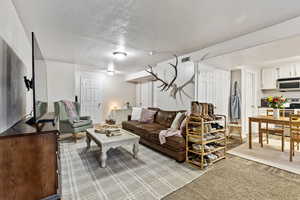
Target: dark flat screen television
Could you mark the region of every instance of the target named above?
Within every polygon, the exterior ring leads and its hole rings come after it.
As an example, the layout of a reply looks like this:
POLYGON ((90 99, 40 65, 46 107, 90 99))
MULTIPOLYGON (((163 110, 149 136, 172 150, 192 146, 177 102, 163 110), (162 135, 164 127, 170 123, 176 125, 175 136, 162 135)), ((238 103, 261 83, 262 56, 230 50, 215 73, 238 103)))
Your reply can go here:
POLYGON ((47 113, 48 106, 47 73, 47 66, 41 50, 37 39, 34 33, 32 31, 31 37, 32 41, 32 75, 31 84, 33 96, 33 115, 28 121, 29 124, 35 124, 42 120, 43 116, 47 113))
POLYGON ((27 71, 26 65, 24 64, 22 60, 11 46, 0 35, 0 136, 3 131, 5 131, 26 116, 26 94, 25 87, 23 82, 23 78, 27 71))

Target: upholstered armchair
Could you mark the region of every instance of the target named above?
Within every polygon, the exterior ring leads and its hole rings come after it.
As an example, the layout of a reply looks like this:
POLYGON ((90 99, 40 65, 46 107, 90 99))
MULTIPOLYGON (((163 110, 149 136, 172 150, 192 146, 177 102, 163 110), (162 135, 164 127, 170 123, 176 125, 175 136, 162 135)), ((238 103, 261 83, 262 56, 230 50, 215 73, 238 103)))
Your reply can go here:
POLYGON ((75 143, 77 139, 77 133, 82 132, 86 132, 87 129, 93 127, 93 123, 90 117, 88 116, 80 116, 80 104, 76 102, 72 102, 74 105, 76 109, 77 119, 72 118, 69 113, 68 109, 66 105, 63 101, 58 101, 60 102, 54 102, 54 107, 56 119, 58 121, 60 134, 61 133, 74 133, 75 143))

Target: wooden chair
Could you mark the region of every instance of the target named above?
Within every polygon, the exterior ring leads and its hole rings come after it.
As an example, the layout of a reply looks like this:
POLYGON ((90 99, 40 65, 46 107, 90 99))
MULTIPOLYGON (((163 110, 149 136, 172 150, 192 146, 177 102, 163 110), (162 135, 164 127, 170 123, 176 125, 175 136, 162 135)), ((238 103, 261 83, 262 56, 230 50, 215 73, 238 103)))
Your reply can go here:
POLYGON ((241 144, 243 143, 242 132, 242 128, 240 123, 238 122, 231 122, 227 125, 228 129, 228 137, 231 137, 233 132, 236 133, 240 134, 239 135, 240 140, 241 144))
MULTIPOLYGON (((260 142, 263 147, 263 135, 265 132, 266 136, 266 140, 268 145, 269 143, 269 134, 276 135, 281 135, 282 143, 282 152, 284 152, 284 145, 285 141, 284 130, 284 126, 277 128, 279 127, 270 127, 270 124, 268 123, 266 123, 266 126, 261 128, 260 127, 259 133, 261 136, 260 142)), ((266 115, 269 116, 273 116, 273 111, 272 109, 268 109, 266 115)), ((286 117, 285 116, 285 112, 284 110, 280 110, 280 116, 286 117)))
POLYGON ((297 145, 297 149, 299 152, 300 136, 300 115, 298 114, 294 115, 290 115, 290 162, 294 161, 293 160, 293 156, 295 155, 295 144, 297 145))

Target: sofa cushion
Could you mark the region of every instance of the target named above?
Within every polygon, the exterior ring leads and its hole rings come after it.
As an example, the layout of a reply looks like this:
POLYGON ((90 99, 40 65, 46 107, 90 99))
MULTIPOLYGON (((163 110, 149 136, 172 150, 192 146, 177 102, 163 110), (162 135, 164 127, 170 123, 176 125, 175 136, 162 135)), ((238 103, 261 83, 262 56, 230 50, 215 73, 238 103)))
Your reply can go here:
POLYGON ((143 108, 141 113, 141 117, 139 121, 145 123, 153 123, 154 121, 154 117, 157 111, 143 108))
POLYGON ((178 112, 175 118, 172 123, 170 128, 176 130, 178 130, 180 127, 181 123, 184 119, 185 117, 185 113, 178 112))
POLYGON ((122 128, 140 136, 144 138, 149 138, 149 133, 156 130, 162 130, 166 129, 166 127, 156 123, 142 123, 138 121, 124 121, 126 122, 122 122, 122 128))
POLYGON ((177 113, 176 111, 169 111, 159 110, 157 114, 156 115, 154 122, 162 125, 169 128, 171 125, 177 113))
POLYGON ((184 151, 186 148, 185 139, 183 137, 175 136, 171 136, 166 138, 166 143, 165 143, 161 145, 159 139, 159 134, 160 130, 154 130, 156 131, 151 131, 148 135, 148 139, 152 141, 151 142, 158 144, 173 151, 184 151))
POLYGON ((138 107, 133 107, 132 109, 131 120, 140 120, 142 111, 142 108, 138 107))

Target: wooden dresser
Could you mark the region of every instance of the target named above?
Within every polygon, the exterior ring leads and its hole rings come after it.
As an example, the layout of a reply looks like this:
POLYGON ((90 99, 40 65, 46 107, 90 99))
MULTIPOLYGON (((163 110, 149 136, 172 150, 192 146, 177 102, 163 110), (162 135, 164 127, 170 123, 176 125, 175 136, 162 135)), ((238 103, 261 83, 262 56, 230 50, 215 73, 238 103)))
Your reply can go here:
POLYGON ((48 123, 41 127, 40 130, 28 125, 24 122, 21 122, 0 135, 0 200, 44 200, 42 199, 53 200, 60 199, 60 184, 59 177, 60 169, 59 163, 58 133, 57 128, 50 123, 48 123))

